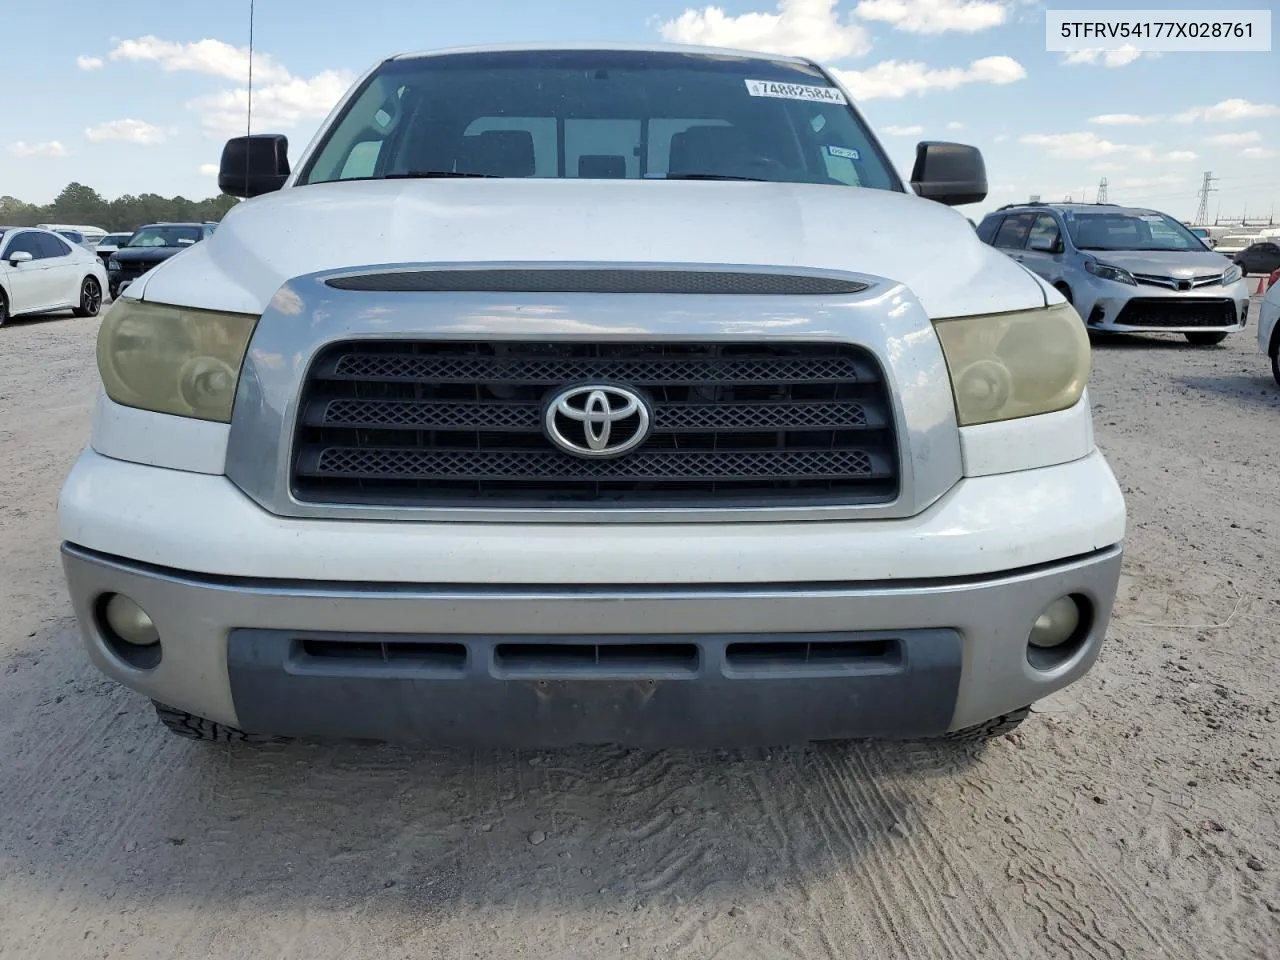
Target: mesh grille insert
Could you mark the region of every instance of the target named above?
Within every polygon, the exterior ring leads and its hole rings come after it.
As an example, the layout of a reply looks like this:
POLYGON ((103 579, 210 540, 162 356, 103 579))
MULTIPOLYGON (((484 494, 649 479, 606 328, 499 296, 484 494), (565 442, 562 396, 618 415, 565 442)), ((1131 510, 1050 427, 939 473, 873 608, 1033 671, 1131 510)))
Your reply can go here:
POLYGON ((878 362, 863 349, 845 344, 799 343, 367 342, 334 344, 315 359, 304 387, 293 449, 293 492, 306 502, 420 506, 614 507, 847 504, 888 502, 898 494, 899 467, 891 404, 878 362), (618 457, 592 459, 562 451, 544 434, 544 405, 564 387, 584 383, 623 386, 644 398, 652 412, 651 432, 643 443, 618 457))

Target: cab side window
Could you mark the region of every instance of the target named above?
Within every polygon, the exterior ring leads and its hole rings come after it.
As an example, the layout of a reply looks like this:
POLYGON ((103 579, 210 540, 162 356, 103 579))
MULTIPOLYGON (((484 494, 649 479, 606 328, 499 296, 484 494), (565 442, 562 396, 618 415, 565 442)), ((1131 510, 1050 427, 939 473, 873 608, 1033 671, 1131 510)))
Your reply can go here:
POLYGON ((5 257, 10 257, 16 253, 29 253, 33 259, 42 259, 47 255, 44 251, 40 240, 41 234, 27 231, 16 235, 5 250, 5 257))
POLYGON ((1036 217, 1035 213, 1024 213, 1008 216, 996 234, 994 245, 999 248, 1010 249, 1021 249, 1025 248, 1033 223, 1036 217))
POLYGON ((1030 249, 1042 252, 1052 252, 1056 250, 1060 241, 1060 228, 1055 218, 1049 214, 1041 214, 1036 218, 1029 234, 1028 245, 1030 249))

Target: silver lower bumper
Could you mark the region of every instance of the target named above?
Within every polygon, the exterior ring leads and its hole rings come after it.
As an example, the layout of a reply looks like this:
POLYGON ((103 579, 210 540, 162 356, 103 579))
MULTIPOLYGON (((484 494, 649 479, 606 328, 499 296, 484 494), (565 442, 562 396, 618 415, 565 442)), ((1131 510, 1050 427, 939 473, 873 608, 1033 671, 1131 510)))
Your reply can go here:
POLYGON ((684 742, 779 742, 834 737, 916 735, 966 727, 1038 700, 1084 675, 1097 657, 1114 600, 1121 564, 1120 547, 1008 574, 939 581, 767 586, 501 588, 238 580, 149 567, 64 544, 66 578, 91 658, 104 672, 154 699, 217 721, 265 733, 367 736, 457 743, 684 742), (795 665, 779 670, 744 670, 726 654, 729 643, 757 641, 797 644, 823 635, 852 643, 888 641, 896 652, 874 659, 795 665), (124 593, 148 611, 161 631, 163 657, 154 669, 136 669, 113 653, 96 620, 100 597, 107 593, 124 593), (1050 602, 1068 593, 1085 597, 1094 610, 1092 626, 1072 655, 1046 670, 1027 662, 1027 638, 1033 621, 1050 602), (674 674, 671 661, 592 664, 580 656, 572 668, 536 657, 542 643, 607 645, 627 640, 660 654, 673 642, 695 651, 674 674), (397 663, 340 656, 319 662, 304 649, 307 637, 334 645, 437 642, 463 652, 444 673, 440 663, 412 657, 397 663), (497 646, 517 642, 532 659, 503 661, 497 646))

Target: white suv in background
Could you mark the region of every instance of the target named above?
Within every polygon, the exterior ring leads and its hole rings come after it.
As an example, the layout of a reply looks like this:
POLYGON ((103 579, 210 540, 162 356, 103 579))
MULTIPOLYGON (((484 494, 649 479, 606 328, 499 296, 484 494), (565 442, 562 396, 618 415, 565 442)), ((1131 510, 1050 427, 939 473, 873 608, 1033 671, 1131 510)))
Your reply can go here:
POLYGON ((343 99, 291 172, 283 136, 242 137, 226 145, 219 184, 242 197, 215 234, 139 278, 103 319, 97 354, 104 385, 90 443, 64 485, 60 509, 66 577, 91 658, 107 673, 151 698, 170 729, 203 740, 309 734, 468 744, 754 744, 874 736, 995 736, 1017 725, 1032 702, 1082 677, 1099 654, 1117 587, 1125 522, 1123 495, 1094 441, 1087 390, 1090 344, 1077 314, 1056 290, 978 240, 966 219, 943 204, 975 203, 987 193, 981 155, 959 144, 921 143, 909 191, 836 78, 807 60, 701 47, 545 47, 461 49, 381 61, 343 99))
POLYGON ((1193 345, 1219 344, 1230 333, 1244 329, 1251 297, 1240 267, 1219 253, 1207 250, 1201 240, 1179 221, 1156 211, 1103 204, 1033 204, 1006 205, 983 219, 977 235, 1047 281, 1071 301, 1091 331, 1113 333, 1182 332, 1193 345))

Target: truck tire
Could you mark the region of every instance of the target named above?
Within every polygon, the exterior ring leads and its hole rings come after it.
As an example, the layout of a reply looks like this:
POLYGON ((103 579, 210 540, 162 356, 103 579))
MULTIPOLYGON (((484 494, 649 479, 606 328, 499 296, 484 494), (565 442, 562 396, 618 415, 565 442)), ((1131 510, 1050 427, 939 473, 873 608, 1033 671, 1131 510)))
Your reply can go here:
POLYGON ((954 742, 980 742, 992 740, 1006 735, 1014 731, 1026 718, 1031 710, 1029 705, 981 723, 946 734, 945 739, 954 742))
POLYGON ((247 733, 236 728, 197 716, 153 700, 152 702, 158 718, 165 727, 175 734, 186 739, 199 741, 260 744, 288 742, 288 738, 247 733))
POLYGON ((1228 333, 1222 332, 1187 332, 1184 337, 1192 344, 1199 346, 1207 346, 1216 345, 1226 339, 1228 333))

